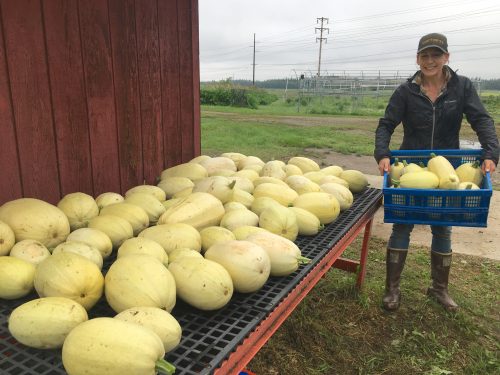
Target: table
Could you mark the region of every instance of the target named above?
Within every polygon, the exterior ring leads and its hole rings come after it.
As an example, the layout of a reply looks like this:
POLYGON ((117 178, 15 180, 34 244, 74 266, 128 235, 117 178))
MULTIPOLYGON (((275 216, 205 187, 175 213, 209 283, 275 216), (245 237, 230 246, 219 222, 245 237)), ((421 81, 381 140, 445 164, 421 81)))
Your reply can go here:
MULTIPOLYGON (((326 226, 318 235, 310 237, 300 236, 295 242, 301 248, 302 254, 312 260, 310 264, 302 266, 294 273, 286 277, 271 277, 261 290, 250 294, 235 293, 229 303, 220 310, 209 312, 201 311, 191 307, 179 300, 172 312, 179 322, 183 330, 182 342, 176 349, 168 353, 165 358, 177 367, 176 374, 236 374, 243 369, 313 287, 332 266, 351 272, 358 272, 356 284, 360 289, 365 277, 369 238, 373 216, 382 203, 382 190, 369 188, 362 193, 356 195, 353 207, 341 213, 336 221, 326 226), (340 257, 346 249, 358 236, 364 230, 360 260, 347 259, 340 257)), ((7 320, 10 313, 15 307, 37 296, 31 295, 25 298, 13 301, 0 300, 0 374, 65 374, 61 361, 61 350, 39 350, 26 347, 16 342, 7 330, 7 320)), ((103 298, 89 313, 90 318, 101 316, 111 316, 115 314, 103 298)))

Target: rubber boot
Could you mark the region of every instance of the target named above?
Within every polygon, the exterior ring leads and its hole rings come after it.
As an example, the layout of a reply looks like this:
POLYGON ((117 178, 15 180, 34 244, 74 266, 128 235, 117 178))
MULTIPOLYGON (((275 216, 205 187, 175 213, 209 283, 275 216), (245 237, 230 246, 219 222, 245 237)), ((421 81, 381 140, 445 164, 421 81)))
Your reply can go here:
POLYGON ((451 253, 440 253, 431 251, 431 268, 432 286, 428 288, 427 295, 433 298, 448 311, 451 312, 458 310, 458 306, 448 294, 448 288, 449 274, 451 266, 452 254, 451 253))
POLYGON ((401 294, 400 291, 400 279, 408 251, 406 250, 397 250, 388 248, 386 258, 386 283, 385 292, 382 300, 384 309, 388 311, 394 311, 398 309, 400 305, 401 294))

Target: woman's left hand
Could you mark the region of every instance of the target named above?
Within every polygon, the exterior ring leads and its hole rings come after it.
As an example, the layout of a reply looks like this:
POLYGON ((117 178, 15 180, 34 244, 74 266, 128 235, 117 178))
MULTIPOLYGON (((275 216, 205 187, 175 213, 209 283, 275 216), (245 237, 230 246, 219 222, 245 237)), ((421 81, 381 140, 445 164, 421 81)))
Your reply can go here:
POLYGON ((486 172, 490 172, 490 174, 494 172, 496 168, 496 167, 495 163, 491 160, 489 159, 485 159, 482 164, 482 168, 483 174, 486 174, 486 172))

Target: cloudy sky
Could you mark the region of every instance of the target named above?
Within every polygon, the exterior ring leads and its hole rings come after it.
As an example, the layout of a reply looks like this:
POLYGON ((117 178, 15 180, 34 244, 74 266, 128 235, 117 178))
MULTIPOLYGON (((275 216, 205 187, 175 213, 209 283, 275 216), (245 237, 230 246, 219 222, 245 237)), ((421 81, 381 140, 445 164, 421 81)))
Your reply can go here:
POLYGON ((385 0, 354 0, 348 1, 322 0, 199 0, 200 40, 200 68, 202 81, 227 79, 252 79, 253 37, 256 33, 256 61, 255 80, 275 78, 293 77, 297 74, 315 75, 318 69, 319 51, 320 24, 318 18, 327 18, 323 37, 327 40, 322 44, 321 74, 328 74, 342 72, 353 74, 378 72, 385 73, 414 71, 417 67, 415 57, 418 41, 421 36, 430 32, 442 32, 448 37, 450 56, 450 66, 461 74, 471 77, 500 78, 500 4, 498 0, 453 1, 409 0, 405 1, 385 0))

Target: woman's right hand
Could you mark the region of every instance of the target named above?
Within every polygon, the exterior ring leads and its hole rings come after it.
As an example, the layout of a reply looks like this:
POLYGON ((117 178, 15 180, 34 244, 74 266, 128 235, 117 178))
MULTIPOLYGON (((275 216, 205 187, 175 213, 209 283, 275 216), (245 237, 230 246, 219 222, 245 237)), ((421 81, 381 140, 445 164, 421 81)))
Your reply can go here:
POLYGON ((390 172, 390 159, 388 158, 384 158, 379 161, 378 165, 380 173, 383 177, 384 173, 385 172, 390 172))

